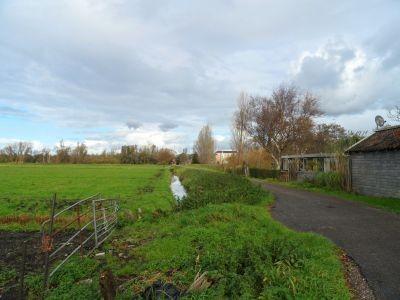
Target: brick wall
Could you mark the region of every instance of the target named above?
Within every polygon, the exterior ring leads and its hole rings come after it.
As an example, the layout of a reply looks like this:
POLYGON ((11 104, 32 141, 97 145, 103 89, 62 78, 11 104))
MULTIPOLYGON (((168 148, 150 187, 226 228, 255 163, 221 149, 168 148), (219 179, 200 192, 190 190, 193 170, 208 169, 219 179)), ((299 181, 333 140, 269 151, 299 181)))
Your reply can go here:
POLYGON ((352 190, 358 193, 368 195, 400 198, 400 151, 390 151, 386 152, 355 153, 351 155, 352 190))

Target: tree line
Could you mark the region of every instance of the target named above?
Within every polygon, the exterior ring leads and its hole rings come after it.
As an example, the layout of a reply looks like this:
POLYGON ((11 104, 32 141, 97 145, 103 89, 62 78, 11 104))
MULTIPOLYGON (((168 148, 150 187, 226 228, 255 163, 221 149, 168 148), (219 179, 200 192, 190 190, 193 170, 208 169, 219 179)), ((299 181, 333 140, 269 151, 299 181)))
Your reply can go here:
POLYGON ((0 162, 5 163, 59 163, 64 164, 105 163, 114 164, 118 163, 127 164, 168 164, 172 163, 183 164, 191 163, 193 159, 197 162, 196 155, 188 154, 186 148, 179 155, 172 150, 167 148, 159 148, 154 145, 147 146, 129 145, 124 145, 119 149, 105 150, 97 154, 89 154, 87 146, 83 143, 77 143, 75 147, 66 146, 62 139, 52 152, 50 148, 44 148, 40 150, 34 150, 31 142, 18 142, 9 144, 0 150, 0 162))

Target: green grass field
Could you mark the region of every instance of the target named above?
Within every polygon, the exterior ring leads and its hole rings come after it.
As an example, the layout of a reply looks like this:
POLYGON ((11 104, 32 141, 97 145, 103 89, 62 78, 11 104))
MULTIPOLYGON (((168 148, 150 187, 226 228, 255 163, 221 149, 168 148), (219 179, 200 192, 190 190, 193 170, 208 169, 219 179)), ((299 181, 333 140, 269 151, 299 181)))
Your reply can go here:
MULTIPOLYGON (((57 192, 57 206, 62 207, 77 200, 99 193, 106 197, 120 197, 122 208, 152 210, 159 208, 164 209, 169 208, 172 198, 169 188, 169 180, 170 174, 168 167, 155 165, 71 165, 45 165, 27 164, 23 165, 7 164, 0 164, 0 220, 6 216, 25 215, 48 215, 50 211, 50 200, 53 194, 57 192)), ((21 229, 28 228, 37 229, 37 224, 26 224, 21 228, 16 224, 0 224, 0 228, 5 229, 14 227, 21 229)))
MULTIPOLYGON (((27 202, 41 205, 32 211, 25 206, 19 207, 18 213, 44 213, 48 208, 44 201, 53 192, 57 192, 62 199, 74 199, 100 192, 107 196, 121 195, 122 206, 119 228, 104 246, 106 254, 104 262, 92 257, 83 258, 75 257, 51 279, 51 289, 45 299, 100 299, 99 284, 99 273, 105 269, 111 269, 119 285, 117 299, 136 299, 151 284, 158 280, 171 283, 182 291, 184 299, 220 299, 229 298, 252 299, 350 299, 350 294, 345 282, 337 248, 328 240, 316 235, 291 231, 270 217, 267 208, 274 200, 271 195, 242 177, 204 168, 179 168, 175 169, 188 193, 188 197, 181 203, 173 205, 172 198, 169 188, 171 174, 169 168, 160 166, 76 165, 52 165, 48 166, 30 165, 19 166, 3 165, 0 177, 8 184, 0 187, 2 197, 1 208, 3 213, 16 213, 11 206, 27 202), (204 273, 209 288, 187 291, 197 273, 204 273), (90 278, 90 283, 81 283, 90 278), (34 191, 31 186, 37 187, 34 191)), ((26 279, 30 298, 34 299, 40 296, 42 289, 42 275, 32 274, 26 279)))

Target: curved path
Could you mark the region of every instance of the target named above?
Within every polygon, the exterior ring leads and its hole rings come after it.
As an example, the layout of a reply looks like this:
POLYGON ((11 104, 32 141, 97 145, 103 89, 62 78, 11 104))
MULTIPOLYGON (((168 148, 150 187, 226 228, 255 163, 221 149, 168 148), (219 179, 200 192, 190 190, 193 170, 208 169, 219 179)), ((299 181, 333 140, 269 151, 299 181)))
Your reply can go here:
POLYGON ((389 212, 367 206, 361 203, 340 199, 336 197, 262 182, 262 186, 273 193, 277 199, 271 211, 273 217, 293 229, 301 231, 311 231, 324 235, 346 251, 349 256, 353 258, 358 265, 378 299, 400 299, 400 216, 389 212))

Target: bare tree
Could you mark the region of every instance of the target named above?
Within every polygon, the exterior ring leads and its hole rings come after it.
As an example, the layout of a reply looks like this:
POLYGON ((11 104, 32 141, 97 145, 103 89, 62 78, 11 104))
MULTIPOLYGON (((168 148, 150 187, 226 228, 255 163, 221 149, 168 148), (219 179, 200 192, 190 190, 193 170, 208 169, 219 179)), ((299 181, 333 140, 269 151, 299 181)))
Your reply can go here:
POLYGON ((16 143, 17 155, 17 162, 20 163, 24 163, 26 160, 28 156, 32 154, 32 143, 26 142, 21 142, 23 141, 16 143))
POLYGON ((231 139, 232 147, 237 151, 236 158, 236 163, 237 165, 241 164, 245 162, 245 155, 250 145, 250 138, 248 134, 248 129, 249 123, 251 119, 251 105, 249 96, 245 93, 241 92, 238 98, 237 103, 237 109, 234 114, 232 125, 232 141, 231 139))
POLYGON ((395 106, 393 109, 389 110, 389 118, 390 118, 395 121, 400 122, 400 106, 395 106))
POLYGON ((304 141, 312 137, 312 130, 314 126, 314 117, 318 116, 322 114, 318 106, 318 102, 316 97, 309 93, 300 93, 297 87, 281 85, 279 88, 275 89, 270 97, 254 97, 251 102, 252 106, 252 119, 248 127, 249 133, 258 144, 270 153, 276 168, 279 168, 279 160, 281 155, 288 151, 303 152, 304 141))
POLYGON ((76 147, 73 149, 71 155, 73 164, 74 163, 82 163, 86 162, 86 159, 88 154, 87 147, 84 143, 80 143, 78 142, 76 147))
POLYGON ((173 162, 176 156, 173 150, 166 148, 160 148, 157 154, 157 160, 159 164, 169 164, 173 162))
POLYGON ((4 151, 5 155, 6 155, 9 162, 13 162, 17 160, 17 147, 16 143, 12 144, 9 144, 5 146, 4 151))
POLYGON ((215 143, 214 139, 212 135, 212 130, 210 126, 206 125, 200 130, 197 141, 195 143, 194 148, 194 152, 196 152, 198 156, 200 164, 201 163, 212 163, 214 159, 215 143))
POLYGON ((63 141, 64 140, 61 140, 56 148, 56 159, 58 163, 69 163, 70 161, 71 148, 66 146, 65 145, 63 141))
POLYGON ((42 163, 50 163, 51 161, 51 153, 50 149, 45 147, 45 148, 42 149, 41 152, 42 163))

